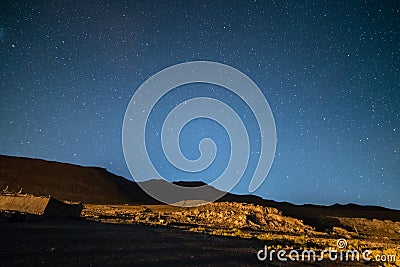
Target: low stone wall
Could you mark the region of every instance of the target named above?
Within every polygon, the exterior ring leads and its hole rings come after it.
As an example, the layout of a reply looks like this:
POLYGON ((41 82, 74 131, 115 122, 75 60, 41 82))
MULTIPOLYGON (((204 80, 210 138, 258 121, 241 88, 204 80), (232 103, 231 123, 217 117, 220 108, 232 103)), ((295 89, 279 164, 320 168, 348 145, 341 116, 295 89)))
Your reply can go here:
POLYGON ((0 211, 16 211, 20 213, 23 213, 53 218, 65 218, 70 217, 75 218, 79 218, 83 207, 81 203, 68 203, 49 197, 41 197, 25 194, 18 194, 9 193, 5 194, 0 194, 0 211))
POLYGON ((51 198, 42 197, 38 197, 30 195, 16 194, 2 194, 0 197, 0 210, 7 211, 17 211, 23 213, 27 213, 37 215, 44 215, 44 212, 51 198))

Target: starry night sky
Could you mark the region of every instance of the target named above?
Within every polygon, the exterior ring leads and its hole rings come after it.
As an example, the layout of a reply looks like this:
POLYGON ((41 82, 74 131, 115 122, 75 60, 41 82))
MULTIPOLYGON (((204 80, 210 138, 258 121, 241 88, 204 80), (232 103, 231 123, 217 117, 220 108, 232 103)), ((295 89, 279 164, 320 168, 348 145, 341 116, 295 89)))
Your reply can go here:
MULTIPOLYGON (((245 73, 261 88, 272 109, 276 124, 278 138, 276 156, 270 174, 256 194, 269 199, 299 203, 331 204, 348 202, 377 205, 400 209, 400 2, 394 1, 158 1, 111 1, 107 5, 101 1, 2 1, 0 5, 0 154, 39 158, 90 166, 101 166, 116 174, 131 178, 122 153, 121 130, 125 110, 136 89, 148 78, 160 70, 175 64, 196 60, 207 60, 227 64, 245 73)), ((219 93, 222 98, 225 89, 209 88, 193 85, 192 89, 178 91, 174 93, 186 99, 200 90, 219 93)), ((217 139, 226 140, 225 132, 212 123, 205 121, 201 129, 217 139)), ((246 177, 241 181, 233 192, 246 193, 249 181, 246 177)), ((182 134, 190 137, 190 131, 196 131, 196 123, 187 127, 182 134)), ((169 96, 166 100, 177 101, 178 97, 169 96)), ((222 166, 227 160, 221 155, 222 166)))

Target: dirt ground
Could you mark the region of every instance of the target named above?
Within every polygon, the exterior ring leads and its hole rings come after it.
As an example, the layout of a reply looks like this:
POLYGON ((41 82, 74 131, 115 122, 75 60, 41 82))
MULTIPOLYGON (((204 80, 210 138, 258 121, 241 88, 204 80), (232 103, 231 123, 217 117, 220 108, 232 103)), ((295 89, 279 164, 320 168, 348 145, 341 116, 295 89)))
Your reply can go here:
MULTIPOLYGON (((251 239, 242 239, 238 237, 222 237, 190 232, 185 230, 160 226, 152 226, 129 224, 112 224, 82 221, 50 221, 14 223, 0 222, 1 247, 0 252, 0 266, 33 266, 37 265, 46 266, 338 266, 334 262, 326 261, 315 264, 310 262, 302 263, 289 261, 284 264, 277 261, 271 262, 260 262, 255 255, 264 245, 263 240, 251 239)), ((362 266, 354 262, 346 266, 362 266)), ((369 264, 370 267, 376 264, 369 264)), ((339 264, 344 265, 344 261, 339 264)))
POLYGON ((259 263, 256 257, 256 250, 262 247, 262 242, 252 242, 248 240, 222 238, 162 227, 153 227, 138 225, 119 225, 77 221, 73 222, 61 222, 52 221, 48 222, 12 223, 2 223, 0 232, 2 237, 1 266, 37 265, 56 266, 116 266, 120 265, 139 266, 204 266, 213 265, 227 266, 232 265, 251 266, 259 263))

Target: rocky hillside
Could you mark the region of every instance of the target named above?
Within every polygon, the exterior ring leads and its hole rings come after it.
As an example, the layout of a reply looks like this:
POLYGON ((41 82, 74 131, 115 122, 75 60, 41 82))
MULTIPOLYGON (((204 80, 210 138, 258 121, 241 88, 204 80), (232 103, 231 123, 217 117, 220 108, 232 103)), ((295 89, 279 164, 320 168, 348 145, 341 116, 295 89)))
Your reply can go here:
MULTIPOLYGON (((63 163, 35 159, 5 156, 0 156, 0 185, 3 190, 8 186, 8 191, 17 192, 22 188, 23 192, 41 196, 50 196, 62 200, 79 201, 83 203, 100 204, 126 204, 143 205, 160 204, 149 196, 134 182, 113 174, 104 169, 96 167, 86 167, 63 163)), ((356 205, 352 204, 342 205, 337 204, 330 206, 306 205, 294 205, 289 203, 266 200, 254 195, 239 195, 228 193, 218 201, 223 202, 249 203, 265 207, 271 207, 281 210, 283 215, 300 219, 318 229, 323 230, 331 230, 336 224, 336 220, 327 220, 326 217, 356 217, 361 218, 400 221, 400 211, 392 210, 381 207, 356 205)), ((200 182, 176 182, 183 186, 192 186, 205 185, 200 182)), ((154 180, 150 182, 156 183, 161 181, 154 180)))
POLYGON ((0 156, 0 185, 3 191, 6 187, 9 192, 17 192, 21 190, 25 193, 28 193, 39 196, 46 196, 50 195, 55 198, 62 200, 79 201, 85 203, 112 204, 123 204, 127 203, 132 204, 152 204, 159 203, 143 192, 137 184, 122 177, 113 174, 102 168, 94 167, 86 167, 64 163, 54 162, 37 159, 24 158, 7 156, 0 156))

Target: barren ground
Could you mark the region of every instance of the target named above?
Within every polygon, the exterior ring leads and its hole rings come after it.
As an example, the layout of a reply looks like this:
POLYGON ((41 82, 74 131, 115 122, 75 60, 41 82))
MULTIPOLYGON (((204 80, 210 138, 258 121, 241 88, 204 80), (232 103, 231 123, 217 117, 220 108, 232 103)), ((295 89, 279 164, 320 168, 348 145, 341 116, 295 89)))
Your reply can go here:
MULTIPOLYGON (((51 266, 183 266, 295 266, 302 265, 306 266, 311 264, 288 263, 283 265, 276 261, 272 263, 259 262, 256 257, 257 251, 263 247, 265 242, 254 239, 242 239, 238 237, 221 237, 192 232, 166 227, 159 227, 139 225, 106 224, 80 221, 49 221, 45 222, 17 223, 0 223, 2 240, 1 259, 1 266, 30 266, 34 265, 51 266)), ((337 266, 327 260, 323 266, 337 266)))
MULTIPOLYGON (((348 249, 369 249, 376 253, 396 253, 399 258, 400 230, 400 222, 373 220, 361 218, 328 217, 320 219, 319 225, 331 226, 325 231, 318 230, 298 219, 284 216, 276 209, 241 203, 215 203, 195 208, 180 208, 163 205, 85 205, 81 220, 66 220, 62 221, 50 220, 34 222, 0 222, 0 229, 3 247, 0 251, 0 266, 28 266, 35 265, 58 266, 231 266, 338 266, 361 266, 367 262, 345 261, 331 261, 326 258, 321 262, 278 262, 275 256, 273 261, 260 262, 256 256, 257 252, 265 246, 270 250, 275 249, 297 250, 312 249, 318 252, 329 247, 336 248, 336 239, 341 238, 348 240, 348 249)), ((378 262, 369 262, 368 266, 379 266, 378 262)), ((385 266, 400 266, 397 261, 385 266)))

